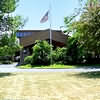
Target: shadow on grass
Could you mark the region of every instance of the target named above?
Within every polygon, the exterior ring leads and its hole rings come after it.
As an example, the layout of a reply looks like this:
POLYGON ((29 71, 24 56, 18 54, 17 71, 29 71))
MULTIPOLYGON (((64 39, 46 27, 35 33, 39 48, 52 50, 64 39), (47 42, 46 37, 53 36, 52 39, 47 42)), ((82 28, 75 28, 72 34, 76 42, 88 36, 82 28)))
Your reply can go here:
POLYGON ((0 73, 0 78, 5 77, 12 76, 16 74, 8 73, 0 73))
POLYGON ((75 66, 77 67, 75 68, 82 68, 86 69, 91 68, 91 69, 96 68, 96 69, 100 68, 100 64, 80 64, 75 66))
POLYGON ((100 78, 100 71, 97 71, 93 72, 82 72, 74 75, 78 76, 77 77, 90 78, 100 78))

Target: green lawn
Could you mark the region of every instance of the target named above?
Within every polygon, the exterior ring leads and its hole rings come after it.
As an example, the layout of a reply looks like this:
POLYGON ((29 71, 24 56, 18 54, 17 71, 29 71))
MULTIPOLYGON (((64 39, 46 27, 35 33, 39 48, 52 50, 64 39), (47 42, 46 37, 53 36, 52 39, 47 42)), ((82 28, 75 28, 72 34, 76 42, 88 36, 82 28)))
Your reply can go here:
POLYGON ((25 69, 23 68, 27 69, 36 68, 41 68, 46 69, 44 68, 49 69, 50 68, 54 69, 58 69, 65 68, 70 69, 73 68, 71 69, 76 68, 87 68, 91 67, 100 68, 100 64, 96 64, 94 65, 89 64, 77 65, 70 65, 56 64, 46 66, 42 65, 32 65, 28 64, 28 65, 19 66, 19 68, 25 69))
POLYGON ((53 68, 55 69, 60 68, 69 68, 67 69, 71 68, 75 68, 79 66, 73 65, 67 65, 55 64, 46 66, 42 65, 36 66, 38 65, 33 65, 33 66, 29 64, 27 65, 19 66, 19 68, 28 68, 26 69, 30 68, 28 69, 33 68, 48 68, 46 69, 53 68))
POLYGON ((82 73, 76 72, 78 73, 68 72, 28 72, 26 73, 0 73, 0 100, 100 100, 100 72, 82 73))

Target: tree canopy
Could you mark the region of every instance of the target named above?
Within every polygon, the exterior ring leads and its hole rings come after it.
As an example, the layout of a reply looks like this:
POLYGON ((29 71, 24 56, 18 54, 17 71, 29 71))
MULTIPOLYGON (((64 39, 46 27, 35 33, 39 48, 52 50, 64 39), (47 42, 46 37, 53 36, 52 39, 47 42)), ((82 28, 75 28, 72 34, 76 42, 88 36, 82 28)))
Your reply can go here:
POLYGON ((96 57, 97 55, 99 58, 100 52, 100 1, 98 0, 88 0, 85 5, 82 9, 81 14, 80 12, 80 16, 77 21, 75 18, 78 17, 73 15, 75 14, 71 15, 73 16, 65 17, 65 24, 67 28, 66 27, 66 32, 72 33, 73 34, 72 37, 73 38, 74 36, 75 40, 76 38, 80 47, 84 48, 85 52, 87 52, 87 54, 91 54, 91 55, 96 57))
POLYGON ((16 9, 17 5, 18 7, 18 1, 20 0, 0 0, 0 56, 14 56, 16 51, 20 49, 20 47, 17 40, 16 34, 17 30, 21 28, 24 24, 24 21, 21 16, 14 16, 13 13, 16 9))

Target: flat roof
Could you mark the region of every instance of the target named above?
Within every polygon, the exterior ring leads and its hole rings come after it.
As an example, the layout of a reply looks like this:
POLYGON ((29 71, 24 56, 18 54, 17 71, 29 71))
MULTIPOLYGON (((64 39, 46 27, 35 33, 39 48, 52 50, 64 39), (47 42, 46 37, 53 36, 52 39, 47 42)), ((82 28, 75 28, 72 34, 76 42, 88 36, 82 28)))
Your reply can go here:
MULTIPOLYGON (((18 32, 34 32, 37 31, 35 32, 45 31, 49 31, 51 29, 46 29, 44 30, 18 30, 18 32)), ((52 31, 61 32, 61 30, 56 30, 52 29, 52 31)))

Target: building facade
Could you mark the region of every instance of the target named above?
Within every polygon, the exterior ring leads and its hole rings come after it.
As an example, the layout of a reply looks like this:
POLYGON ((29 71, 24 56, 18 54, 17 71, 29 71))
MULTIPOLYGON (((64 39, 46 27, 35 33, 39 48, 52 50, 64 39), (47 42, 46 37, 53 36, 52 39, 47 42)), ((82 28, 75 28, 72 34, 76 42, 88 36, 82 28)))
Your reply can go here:
MULTIPOLYGON (((32 48, 34 45, 36 40, 45 40, 49 42, 50 40, 50 30, 48 29, 46 30, 19 30, 17 33, 17 37, 19 38, 19 42, 20 44, 23 48, 21 52, 20 53, 20 62, 22 63, 25 57, 32 54, 32 48)), ((62 31, 58 30, 52 30, 52 43, 54 48, 59 47, 64 47, 66 44, 67 37, 62 31)))

